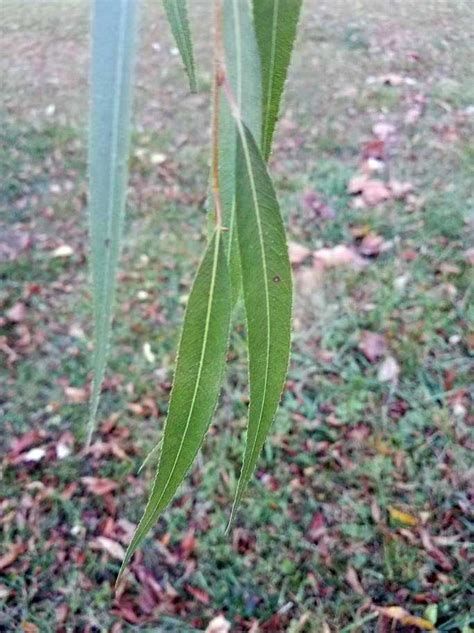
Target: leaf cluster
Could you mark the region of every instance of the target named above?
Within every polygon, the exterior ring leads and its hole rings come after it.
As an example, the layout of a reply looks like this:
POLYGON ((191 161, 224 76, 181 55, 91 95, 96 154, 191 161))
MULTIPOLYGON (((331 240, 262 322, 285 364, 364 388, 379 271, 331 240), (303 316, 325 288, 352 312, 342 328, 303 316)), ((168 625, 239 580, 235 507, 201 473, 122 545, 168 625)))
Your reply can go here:
MULTIPOLYGON (((233 309, 241 297, 245 308, 248 345, 250 399, 245 451, 231 515, 232 521, 253 472, 276 412, 284 385, 290 353, 292 282, 285 230, 272 180, 267 165, 298 24, 301 0, 215 0, 213 101, 210 217, 213 225, 187 304, 168 413, 161 442, 151 453, 159 455, 157 469, 147 506, 126 553, 121 572, 178 489, 201 446, 216 406, 223 377, 233 309)), ((96 0, 94 5, 91 91, 92 95, 89 153, 90 187, 90 233, 95 325, 94 375, 89 430, 91 437, 98 407, 109 342, 126 193, 131 103, 139 3, 134 0, 96 0)), ((162 0, 193 92, 197 90, 197 77, 186 0, 162 0)))

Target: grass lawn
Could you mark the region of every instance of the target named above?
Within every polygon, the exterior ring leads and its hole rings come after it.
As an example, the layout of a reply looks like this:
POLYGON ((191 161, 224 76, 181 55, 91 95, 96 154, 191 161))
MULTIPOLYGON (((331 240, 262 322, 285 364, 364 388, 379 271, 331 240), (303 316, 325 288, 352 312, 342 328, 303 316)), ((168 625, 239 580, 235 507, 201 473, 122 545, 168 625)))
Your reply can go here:
POLYGON ((472 300, 474 165, 473 5, 467 0, 307 0, 271 165, 292 243, 296 294, 292 361, 282 405, 231 535, 224 534, 240 467, 248 397, 243 308, 237 308, 226 380, 216 418, 192 473, 135 558, 117 593, 112 590, 124 548, 143 509, 154 468, 137 469, 160 435, 166 413, 178 334, 191 281, 205 238, 209 132, 209 2, 191 2, 202 91, 191 96, 158 1, 145 3, 139 64, 126 230, 109 367, 101 405, 99 430, 89 451, 83 448, 90 380, 91 308, 87 264, 86 170, 88 42, 88 4, 85 0, 1 1, 0 16, 0 403, 2 468, 0 498, 0 631, 48 632, 53 631, 202 631, 221 613, 235 632, 347 633, 432 630, 467 633, 474 629, 469 610, 472 515, 472 354, 474 347, 472 300), (398 618, 397 605, 413 617, 398 618))

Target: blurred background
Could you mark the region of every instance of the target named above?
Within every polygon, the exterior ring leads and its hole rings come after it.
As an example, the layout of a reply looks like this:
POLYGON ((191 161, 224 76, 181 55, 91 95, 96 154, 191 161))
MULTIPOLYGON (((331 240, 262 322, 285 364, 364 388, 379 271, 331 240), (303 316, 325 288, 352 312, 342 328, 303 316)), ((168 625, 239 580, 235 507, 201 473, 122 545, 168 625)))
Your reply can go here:
POLYGON ((143 510, 154 468, 137 475, 138 466, 160 436, 167 407, 178 334, 189 289, 205 237, 209 144, 210 2, 190 2, 201 90, 192 96, 159 1, 145 2, 140 39, 127 217, 112 346, 96 436, 89 450, 83 448, 90 380, 92 321, 88 274, 86 161, 89 51, 89 3, 84 0, 0 0, 0 400, 2 472, 0 496, 0 631, 71 631, 348 632, 473 631, 468 609, 469 580, 470 478, 473 445, 469 387, 472 382, 472 249, 474 80, 474 6, 467 0, 306 0, 271 166, 288 228, 296 288, 293 355, 283 403, 232 533, 224 535, 241 459, 248 393, 243 311, 232 335, 228 372, 218 411, 200 456, 179 495, 153 531, 114 595, 113 586, 126 545, 143 510))

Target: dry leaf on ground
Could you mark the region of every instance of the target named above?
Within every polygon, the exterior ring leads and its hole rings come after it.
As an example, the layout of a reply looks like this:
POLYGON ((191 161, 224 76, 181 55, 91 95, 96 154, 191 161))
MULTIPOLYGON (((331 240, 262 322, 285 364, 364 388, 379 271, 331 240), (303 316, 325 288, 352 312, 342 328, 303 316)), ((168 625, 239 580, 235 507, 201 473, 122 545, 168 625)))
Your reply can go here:
POLYGON ((337 245, 331 248, 324 248, 314 251, 315 264, 320 266, 329 268, 347 265, 354 265, 357 267, 362 267, 367 263, 359 256, 357 252, 345 245, 337 245))
POLYGON ((26 308, 25 304, 21 302, 16 302, 5 314, 7 319, 12 322, 17 323, 21 322, 25 319, 26 315, 26 308))
POLYGON ((355 569, 349 565, 345 577, 347 582, 354 592, 361 596, 365 596, 365 592, 361 584, 355 569))
POLYGON ((224 618, 226 617, 219 615, 211 620, 206 628, 205 633, 230 633, 231 625, 229 621, 224 618))
POLYGON ((388 511, 391 518, 396 521, 405 525, 413 527, 417 526, 419 522, 418 518, 406 512, 400 510, 393 506, 389 506, 388 511))
POLYGON ((360 341, 358 347, 371 363, 375 362, 381 358, 387 351, 387 344, 384 336, 383 335, 365 330, 361 334, 360 341))
POLYGON ((397 621, 406 626, 414 626, 422 630, 435 630, 434 625, 428 620, 412 615, 407 611, 401 607, 397 606, 390 606, 388 607, 377 607, 377 611, 384 616, 397 621))
POLYGON ((20 555, 26 551, 26 546, 23 544, 12 544, 9 549, 9 551, 0 557, 0 570, 6 569, 15 562, 20 555))
POLYGON ((108 553, 112 557, 118 560, 122 561, 125 555, 125 551, 121 544, 114 540, 104 536, 99 536, 90 543, 91 549, 102 550, 108 553))
POLYGON ((372 131, 375 136, 379 139, 385 142, 392 136, 395 134, 396 130, 395 125, 388 123, 382 121, 373 125, 372 131))
POLYGON ((364 236, 358 247, 358 250, 361 255, 368 257, 372 257, 377 256, 382 252, 384 252, 390 249, 393 243, 387 241, 381 236, 372 232, 371 232, 364 236))
POLYGON ((377 377, 380 382, 391 382, 396 383, 398 379, 400 372, 400 368, 395 358, 389 355, 381 364, 378 371, 377 377))
POLYGON ((69 245, 65 244, 61 246, 60 246, 52 251, 51 256, 53 258, 66 258, 71 257, 74 253, 74 249, 69 245))
POLYGON ((115 481, 105 478, 99 478, 90 476, 86 476, 81 478, 82 483, 85 485, 89 492, 101 496, 108 494, 113 491, 117 488, 117 484, 115 481))
POLYGON ((290 263, 295 266, 299 265, 306 259, 312 256, 312 251, 308 248, 296 242, 290 241, 288 245, 290 263))
POLYGON ((368 178, 366 175, 362 175, 358 174, 351 178, 348 184, 347 189, 348 193, 353 194, 360 194, 364 203, 369 206, 375 206, 385 201, 389 200, 392 196, 391 192, 387 185, 382 180, 368 178))
POLYGON ((64 392, 68 403, 73 404, 81 404, 87 402, 88 398, 88 391, 83 388, 78 388, 70 386, 64 386, 64 392))
POLYGON ((374 179, 368 179, 364 185, 361 194, 364 202, 369 206, 375 206, 391 198, 391 193, 387 186, 382 181, 374 179))

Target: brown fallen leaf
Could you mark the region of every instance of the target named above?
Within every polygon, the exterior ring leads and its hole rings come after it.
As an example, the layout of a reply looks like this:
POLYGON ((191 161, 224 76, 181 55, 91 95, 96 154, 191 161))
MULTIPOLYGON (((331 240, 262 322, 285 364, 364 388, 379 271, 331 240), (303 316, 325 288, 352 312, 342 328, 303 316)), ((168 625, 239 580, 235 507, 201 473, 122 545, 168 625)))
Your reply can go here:
POLYGON ((69 613, 69 608, 68 604, 64 603, 61 603, 55 608, 56 624, 63 624, 67 621, 69 613))
POLYGON ((58 247, 51 252, 50 256, 53 258, 66 258, 71 257, 74 253, 74 249, 69 245, 65 244, 58 247))
POLYGON ((307 534, 307 538, 313 542, 317 542, 321 538, 326 535, 327 529, 325 523, 324 515, 320 512, 316 512, 313 517, 307 534))
POLYGON ((128 622, 132 624, 138 625, 142 623, 143 619, 142 617, 138 616, 134 609, 134 605, 131 601, 124 598, 124 599, 115 602, 115 607, 111 610, 112 614, 116 615, 122 618, 128 622))
POLYGON ((379 139, 385 142, 392 136, 395 134, 396 130, 395 125, 382 121, 375 124, 372 129, 373 134, 379 139))
POLYGON ((373 521, 377 524, 381 523, 382 517, 382 513, 380 507, 375 499, 373 499, 370 506, 371 514, 373 521))
POLYGON ((362 193, 364 186, 368 179, 367 175, 356 175, 351 178, 347 186, 347 192, 350 194, 358 194, 362 193))
POLYGON ((420 536, 423 546, 427 552, 438 564, 443 570, 448 572, 453 570, 453 565, 449 559, 439 548, 435 546, 429 533, 425 528, 420 528, 420 536))
POLYGON ((7 455, 9 460, 15 458, 29 448, 40 441, 44 439, 46 435, 43 431, 37 430, 29 431, 20 437, 13 440, 11 447, 7 455))
POLYGON ((210 598, 208 594, 204 590, 200 588, 194 587, 186 583, 185 587, 186 591, 191 594, 194 598, 203 604, 207 606, 210 602, 210 598))
POLYGON ((145 397, 139 402, 131 402, 126 404, 126 408, 134 414, 138 416, 149 417, 151 416, 156 417, 158 416, 158 410, 155 401, 151 398, 145 397))
POLYGON ((21 626, 22 630, 26 633, 39 633, 39 629, 38 626, 33 623, 25 621, 24 620, 21 624, 21 626))
POLYGON ((391 193, 387 186, 382 181, 374 179, 370 179, 365 182, 361 192, 363 201, 369 206, 375 206, 390 199, 391 197, 391 193))
POLYGON ((348 184, 347 189, 348 193, 353 195, 360 194, 361 198, 356 200, 361 200, 363 204, 370 206, 375 206, 391 198, 392 194, 389 188, 383 181, 368 177, 368 175, 362 175, 358 174, 351 178, 348 184))
POLYGON ((100 496, 106 495, 113 491, 117 488, 117 482, 106 478, 100 478, 89 476, 85 476, 80 479, 90 493, 100 496))
POLYGON ((180 544, 180 550, 183 557, 187 558, 194 553, 197 547, 197 540, 195 536, 195 532, 194 528, 190 528, 184 536, 180 544))
POLYGON ((231 625, 229 621, 225 619, 224 615, 219 615, 211 620, 205 630, 205 633, 229 633, 230 631, 231 625))
POLYGON ((127 454, 116 441, 112 440, 105 442, 96 442, 86 449, 84 453, 95 455, 93 456, 97 458, 106 455, 112 455, 122 460, 129 460, 130 458, 127 454))
POLYGON ((379 382, 391 382, 395 384, 398 380, 398 377, 400 373, 400 368, 395 358, 391 356, 387 356, 384 360, 379 367, 377 375, 379 382))
POLYGON ((91 549, 98 550, 102 550, 108 553, 111 557, 121 561, 123 560, 125 555, 125 551, 121 544, 116 541, 107 537, 103 536, 99 536, 93 540, 90 544, 91 549))
POLYGON ((371 435, 371 427, 362 423, 359 423, 349 428, 349 429, 345 434, 347 438, 356 443, 361 444, 371 435))
POLYGON ((83 388, 78 388, 70 386, 64 386, 64 392, 68 403, 73 404, 81 404, 88 401, 88 391, 83 388))
POLYGON ((18 557, 26 551, 26 545, 22 544, 12 544, 9 549, 9 551, 0 557, 0 570, 6 569, 10 566, 16 561, 18 557))
POLYGON ((299 265, 306 259, 312 256, 312 251, 308 248, 302 245, 292 241, 290 241, 288 245, 290 263, 295 266, 299 265))
POLYGON ((385 162, 381 159, 373 157, 370 157, 365 160, 363 160, 360 167, 362 172, 368 176, 366 177, 370 177, 374 174, 383 172, 385 169, 385 162))
POLYGON ((362 149, 362 158, 366 160, 370 158, 374 158, 380 160, 384 160, 385 150, 385 141, 379 138, 373 139, 363 144, 362 149))
POLYGON ((387 351, 387 344, 384 336, 383 335, 365 330, 361 334, 360 341, 358 346, 359 350, 363 353, 369 362, 373 363, 380 359, 387 351))
POLYGON ((414 626, 422 630, 429 630, 434 631, 435 627, 430 621, 420 617, 414 616, 400 606, 390 606, 388 607, 377 607, 377 611, 382 615, 391 619, 397 621, 406 626, 414 626))
POLYGON ((313 253, 316 265, 328 268, 343 266, 353 265, 356 267, 362 267, 367 264, 364 259, 360 257, 356 251, 345 245, 337 245, 331 248, 322 248, 315 251, 313 253))
POLYGON ((382 83, 382 84, 391 86, 396 87, 401 85, 406 82, 406 79, 402 76, 398 74, 394 73, 387 73, 377 78, 378 82, 382 83))
POLYGON ((74 442, 74 436, 70 432, 66 431, 62 433, 55 445, 56 455, 58 459, 63 459, 69 456, 73 450, 74 442))
POLYGON ((27 452, 20 455, 14 462, 16 463, 21 462, 28 462, 35 463, 39 462, 46 456, 47 450, 47 446, 36 447, 31 449, 27 452))
POLYGON ((388 511, 391 519, 400 523, 413 527, 417 526, 419 522, 418 518, 406 512, 400 510, 393 506, 388 506, 388 511))
POLYGON ((441 262, 437 268, 439 272, 445 275, 457 275, 461 274, 462 271, 460 267, 453 263, 449 262, 441 262))
POLYGON ((12 322, 16 323, 20 323, 25 319, 26 315, 26 308, 25 304, 21 302, 16 302, 5 314, 7 319, 12 322))
POLYGON ((345 578, 347 582, 354 592, 361 596, 365 596, 365 592, 362 586, 358 577, 357 573, 354 568, 349 565, 346 573, 345 578))
POLYGON ((358 250, 360 254, 367 257, 371 257, 378 256, 381 252, 385 252, 391 248, 391 243, 386 241, 385 241, 383 237, 373 232, 369 232, 368 234, 364 236, 358 247, 358 250))

